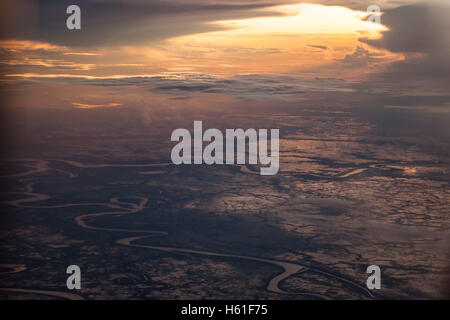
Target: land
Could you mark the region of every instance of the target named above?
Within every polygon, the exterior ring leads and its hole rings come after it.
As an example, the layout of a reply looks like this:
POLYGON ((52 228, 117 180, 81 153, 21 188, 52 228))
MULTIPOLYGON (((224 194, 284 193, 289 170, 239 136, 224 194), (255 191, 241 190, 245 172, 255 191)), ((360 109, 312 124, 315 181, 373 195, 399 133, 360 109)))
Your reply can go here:
POLYGON ((448 141, 435 142, 432 149, 420 136, 395 134, 392 129, 351 109, 280 109, 279 113, 252 112, 246 113, 192 114, 181 119, 155 122, 151 127, 141 124, 138 117, 122 122, 116 111, 92 111, 71 117, 65 112, 55 112, 39 125, 30 120, 17 120, 16 134, 9 147, 9 156, 3 157, 0 248, 0 297, 12 299, 120 299, 321 299, 440 298, 444 295, 449 241, 449 172, 448 141), (196 119, 203 119, 208 127, 280 128, 280 170, 276 176, 259 176, 259 167, 252 165, 173 165, 170 161, 170 131, 184 127, 196 119), (82 290, 67 291, 65 269, 72 264, 80 265, 82 275, 82 290), (373 264, 380 265, 382 272, 382 289, 371 291, 366 288, 366 267, 373 264))

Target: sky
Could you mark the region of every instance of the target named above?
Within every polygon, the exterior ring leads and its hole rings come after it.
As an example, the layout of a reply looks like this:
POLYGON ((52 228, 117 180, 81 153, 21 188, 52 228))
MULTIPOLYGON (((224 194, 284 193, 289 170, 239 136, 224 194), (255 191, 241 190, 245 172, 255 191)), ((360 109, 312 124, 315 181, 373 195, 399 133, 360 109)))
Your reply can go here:
POLYGON ((377 94, 400 97, 400 103, 407 105, 417 96, 426 97, 419 101, 444 108, 449 106, 450 79, 450 4, 447 0, 425 1, 312 0, 305 2, 296 0, 227 0, 166 0, 162 1, 128 0, 81 0, 77 2, 81 9, 81 30, 67 30, 66 25, 66 8, 70 3, 58 0, 2 0, 0 47, 0 80, 11 105, 48 106, 67 105, 74 108, 116 108, 133 102, 127 98, 139 94, 144 97, 150 92, 179 99, 187 99, 195 93, 216 93, 229 95, 239 100, 296 99, 311 92, 356 92, 369 95, 377 94), (367 21, 367 7, 374 4, 381 8, 381 25, 367 21), (109 98, 107 87, 122 87, 122 98, 109 98), (84 94, 79 98, 80 87, 84 94))

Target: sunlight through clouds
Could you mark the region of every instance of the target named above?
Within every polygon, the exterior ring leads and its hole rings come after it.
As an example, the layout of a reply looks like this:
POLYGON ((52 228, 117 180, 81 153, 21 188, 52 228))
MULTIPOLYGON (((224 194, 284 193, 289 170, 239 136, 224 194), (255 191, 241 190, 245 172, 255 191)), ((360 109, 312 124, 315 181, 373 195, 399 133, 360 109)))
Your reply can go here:
POLYGON ((369 14, 366 12, 352 10, 344 7, 334 6, 327 6, 308 4, 297 4, 264 9, 279 12, 285 15, 280 17, 264 17, 236 20, 221 21, 216 23, 228 29, 233 29, 219 33, 269 34, 302 34, 306 33, 323 34, 340 34, 357 33, 362 32, 369 33, 373 36, 379 36, 379 32, 387 30, 386 26, 369 22, 365 20, 369 14))

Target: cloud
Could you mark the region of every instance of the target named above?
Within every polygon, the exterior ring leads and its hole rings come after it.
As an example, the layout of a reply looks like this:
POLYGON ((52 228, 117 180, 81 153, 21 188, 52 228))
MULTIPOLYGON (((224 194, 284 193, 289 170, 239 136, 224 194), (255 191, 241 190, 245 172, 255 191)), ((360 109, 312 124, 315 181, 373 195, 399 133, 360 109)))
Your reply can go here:
POLYGON ((100 104, 90 104, 73 102, 72 105, 77 108, 84 109, 100 108, 111 107, 115 107, 123 105, 119 103, 100 104))
POLYGON ((372 52, 368 50, 362 46, 358 46, 353 53, 345 55, 345 57, 341 59, 337 59, 337 63, 338 62, 342 64, 347 65, 354 69, 359 68, 367 67, 371 64, 382 63, 385 61, 385 57, 382 53, 378 52, 372 52))
POLYGON ((43 42, 24 40, 16 40, 0 40, 0 48, 6 51, 11 52, 15 52, 13 53, 24 51, 38 51, 55 52, 59 52, 68 51, 67 47, 63 46, 55 45, 47 42, 43 42))
POLYGON ((67 2, 58 0, 2 0, 1 9, 5 32, 0 36, 4 39, 32 40, 74 47, 90 47, 147 44, 157 41, 183 35, 216 30, 218 27, 207 23, 219 20, 250 17, 270 14, 270 12, 260 13, 257 9, 270 6, 275 3, 256 1, 213 1, 191 0, 185 1, 163 0, 154 1, 126 0, 78 0, 77 4, 81 9, 81 30, 71 31, 66 28, 66 12, 67 2))
POLYGON ((60 75, 19 74, 8 76, 9 81, 32 81, 66 83, 109 87, 132 86, 144 87, 153 92, 167 95, 182 99, 201 93, 217 93, 230 95, 238 99, 252 101, 281 100, 289 100, 298 95, 325 92, 346 93, 353 92, 352 83, 342 79, 332 78, 308 78, 297 75, 271 75, 267 74, 241 75, 226 77, 218 77, 205 74, 174 73, 165 75, 143 76, 126 76, 104 77, 60 75))
POLYGON ((382 38, 374 40, 364 39, 360 40, 374 47, 404 54, 405 60, 394 63, 379 76, 397 82, 413 82, 421 83, 425 82, 442 87, 442 81, 446 81, 446 86, 450 89, 450 43, 450 2, 429 1, 429 3, 404 6, 385 11, 382 17, 382 23, 388 26, 390 30, 383 32, 382 38))
MULTIPOLYGON (((396 1, 388 0, 380 0, 376 1, 372 0, 308 0, 303 2, 333 6, 344 6, 351 9, 356 10, 364 11, 371 5, 379 5, 383 9, 397 7, 416 3, 418 0, 394 0, 396 1)), ((296 2, 302 2, 301 0, 296 2)))
POLYGON ((75 70, 86 71, 91 69, 96 66, 93 64, 79 64, 68 61, 64 61, 56 59, 49 59, 27 58, 22 59, 14 60, 13 59, 2 61, 0 63, 9 66, 14 66, 16 69, 22 67, 26 68, 30 67, 51 68, 57 70, 75 70))
POLYGON ((329 47, 322 45, 317 45, 307 44, 308 47, 320 49, 324 50, 328 50, 329 48, 329 47))
MULTIPOLYGON (((204 47, 192 41, 175 53, 168 51, 167 46, 121 47, 116 51, 106 46, 151 43, 186 34, 210 31, 217 28, 208 22, 278 14, 267 10, 259 9, 300 1, 254 1, 250 0, 212 1, 200 0, 176 1, 110 0, 79 1, 83 16, 82 31, 78 33, 66 30, 64 3, 56 0, 25 1, 7 2, 12 7, 15 2, 22 9, 28 6, 31 11, 21 10, 26 15, 38 14, 37 19, 15 19, 25 24, 8 34, 22 40, 2 40, 0 45, 7 54, 2 61, 4 73, 18 75, 40 81, 76 81, 99 86, 112 86, 133 85, 144 86, 154 92, 167 94, 179 100, 200 93, 228 93, 243 100, 288 99, 292 96, 315 92, 350 92, 356 90, 380 94, 407 94, 412 95, 438 89, 445 92, 450 90, 450 43, 449 6, 442 1, 425 4, 401 5, 412 1, 391 1, 387 9, 383 7, 382 23, 389 27, 380 39, 360 39, 366 46, 359 46, 352 52, 347 49, 338 51, 332 41, 328 42, 313 38, 300 44, 299 48, 309 47, 327 51, 319 53, 323 56, 332 56, 330 64, 312 67, 302 71, 323 76, 312 81, 298 75, 300 63, 290 65, 282 72, 291 72, 290 76, 280 76, 266 74, 228 77, 210 77, 204 74, 153 75, 169 70, 196 70, 207 73, 215 70, 188 68, 192 65, 204 63, 215 66, 222 71, 233 63, 247 63, 230 57, 234 49, 241 56, 255 58, 255 52, 261 52, 265 54, 278 53, 281 48, 250 48, 238 47, 234 41, 231 48, 225 47, 222 61, 217 48, 209 43, 204 47), (332 79, 324 80, 324 76, 341 77, 361 75, 365 73, 375 73, 366 83, 357 85, 332 79), (383 50, 404 55, 404 60, 391 63, 395 59, 386 59, 378 52, 383 50), (158 62, 161 56, 169 58, 166 64, 158 62), (150 56, 148 48, 159 49, 150 56), (25 51, 31 55, 16 56, 25 51), (84 46, 90 48, 71 48, 71 46, 84 46), (337 52, 340 58, 331 55, 337 52), (48 72, 40 77, 39 72, 48 72), (143 74, 137 78, 131 75, 143 74), (100 76, 113 74, 117 76, 100 76), (29 27, 32 23, 35 29, 29 27)), ((372 1, 363 0, 321 1, 309 1, 329 5, 343 5, 363 12, 372 1)), ((291 62, 272 55, 270 61, 266 55, 260 60, 267 65, 291 62)), ((251 69, 251 72, 270 73, 271 69, 251 69)), ((297 53, 292 57, 306 65, 297 53)), ((242 73, 242 69, 236 68, 229 72, 242 73)), ((11 17, 16 17, 13 10, 8 12, 11 17)))
MULTIPOLYGON (((0 17, 2 33, 0 39, 10 39, 31 40, 73 47, 90 47, 128 45, 144 45, 179 36, 218 30, 224 27, 211 23, 218 21, 241 19, 256 17, 278 16, 282 13, 259 9, 297 3, 311 3, 346 7, 363 12, 374 1, 362 0, 312 0, 308 1, 296 0, 191 0, 79 0, 75 2, 81 9, 81 20, 82 30, 72 31, 66 29, 66 7, 71 3, 58 0, 2 0, 0 11, 0 17)), ((409 3, 413 0, 396 0, 393 4, 409 3)))
POLYGON ((376 47, 387 49, 393 52, 410 53, 429 53, 433 54, 437 51, 448 50, 450 43, 450 25, 448 17, 450 16, 450 4, 432 2, 430 3, 418 4, 405 6, 385 11, 382 17, 382 23, 387 26, 390 30, 382 32, 384 36, 379 39, 361 39, 366 43, 370 44, 376 47))

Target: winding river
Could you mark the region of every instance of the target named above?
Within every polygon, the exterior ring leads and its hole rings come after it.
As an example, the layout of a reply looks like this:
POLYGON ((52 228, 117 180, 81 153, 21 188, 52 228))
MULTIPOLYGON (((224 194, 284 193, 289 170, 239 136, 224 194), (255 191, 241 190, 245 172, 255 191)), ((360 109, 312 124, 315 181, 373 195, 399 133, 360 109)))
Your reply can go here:
MULTIPOLYGON (((143 239, 158 236, 168 236, 169 233, 159 230, 110 228, 95 226, 89 222, 101 216, 135 214, 145 209, 149 199, 141 196, 128 196, 111 198, 109 203, 79 203, 48 206, 25 206, 24 203, 49 200, 50 196, 33 192, 32 185, 28 184, 24 192, 14 192, 14 194, 24 194, 27 198, 2 202, 15 207, 44 209, 61 208, 76 206, 104 206, 110 210, 80 215, 75 218, 77 225, 83 228, 91 230, 130 233, 134 233, 139 235, 117 239, 116 243, 126 246, 154 250, 176 254, 178 253, 198 255, 220 258, 230 258, 262 263, 274 266, 283 270, 269 280, 265 290, 280 294, 298 295, 314 299, 329 299, 327 295, 311 293, 304 291, 287 292, 280 288, 280 283, 294 274, 309 271, 336 280, 345 285, 349 286, 371 298, 374 298, 373 294, 365 287, 356 282, 324 269, 295 262, 289 262, 265 258, 226 253, 190 249, 186 248, 159 246, 141 243, 143 239), (127 201, 123 199, 135 199, 138 203, 127 201)), ((23 173, 17 173, 15 177, 22 177, 45 171, 50 170, 49 162, 54 161, 62 162, 77 168, 92 169, 110 167, 164 167, 171 166, 171 163, 144 164, 84 164, 76 161, 53 159, 44 161, 36 159, 35 168, 23 173)), ((71 299, 83 299, 79 295, 62 292, 13 288, 0 288, 3 291, 41 294, 71 299)), ((244 165, 240 165, 242 173, 255 174, 244 165)), ((27 267, 17 269, 13 272, 23 272, 27 267)), ((15 176, 11 174, 8 178, 15 176)), ((27 162, 33 159, 26 159, 27 162)))

